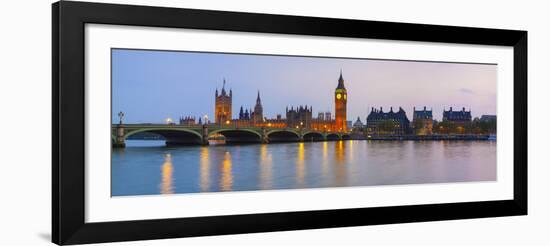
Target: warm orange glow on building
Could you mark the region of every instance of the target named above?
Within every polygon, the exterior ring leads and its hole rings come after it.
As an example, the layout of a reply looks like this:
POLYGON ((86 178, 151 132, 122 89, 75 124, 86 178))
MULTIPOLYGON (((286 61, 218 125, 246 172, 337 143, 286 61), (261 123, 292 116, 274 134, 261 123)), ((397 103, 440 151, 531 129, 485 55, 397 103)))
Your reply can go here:
POLYGON ((335 91, 335 129, 339 130, 340 131, 346 131, 347 129, 347 91, 344 85, 344 80, 342 76, 342 73, 340 73, 340 77, 338 81, 338 85, 335 91))
POLYGON ((344 81, 341 72, 335 92, 335 118, 333 118, 331 112, 319 112, 318 117, 313 119, 312 115, 313 107, 309 105, 287 108, 285 118, 278 114, 276 118, 268 118, 264 117, 259 91, 254 109, 250 108, 246 109, 241 105, 238 118, 232 120, 232 92, 226 93, 225 88, 223 87, 220 95, 216 89, 216 96, 215 119, 216 123, 230 125, 236 127, 257 127, 280 128, 311 129, 324 131, 347 132, 347 91, 344 85, 344 81))
POLYGON ((215 97, 215 123, 219 123, 224 122, 228 120, 231 120, 232 116, 232 92, 230 89, 229 94, 226 93, 225 88, 225 79, 223 82, 223 86, 220 94, 218 96, 218 91, 216 88, 215 97))

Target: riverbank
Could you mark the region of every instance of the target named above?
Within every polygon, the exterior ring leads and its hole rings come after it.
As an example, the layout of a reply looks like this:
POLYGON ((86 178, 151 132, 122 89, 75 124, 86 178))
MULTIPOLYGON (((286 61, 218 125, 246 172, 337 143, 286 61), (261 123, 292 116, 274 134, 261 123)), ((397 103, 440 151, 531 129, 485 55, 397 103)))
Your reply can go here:
MULTIPOLYGON (((496 135, 487 135, 489 134, 481 135, 372 135, 354 134, 350 134, 350 138, 344 139, 342 140, 365 140, 398 141, 437 141, 446 140, 450 141, 455 140, 466 141, 470 140, 475 141, 496 141, 496 135)), ((145 137, 139 138, 133 137, 128 140, 165 140, 161 137, 155 138, 145 137)), ((222 137, 213 137, 208 140, 222 141, 225 139, 222 137)), ((336 140, 324 140, 327 141, 338 141, 336 140)), ((321 140, 314 140, 317 141, 323 141, 321 140)), ((310 141, 304 140, 308 142, 310 141)))
POLYGON ((463 141, 468 140, 473 140, 477 141, 484 140, 486 141, 491 140, 496 140, 496 136, 487 134, 485 135, 369 135, 355 134, 351 134, 351 139, 356 140, 380 140, 403 141, 429 141, 452 140, 459 140, 463 141))

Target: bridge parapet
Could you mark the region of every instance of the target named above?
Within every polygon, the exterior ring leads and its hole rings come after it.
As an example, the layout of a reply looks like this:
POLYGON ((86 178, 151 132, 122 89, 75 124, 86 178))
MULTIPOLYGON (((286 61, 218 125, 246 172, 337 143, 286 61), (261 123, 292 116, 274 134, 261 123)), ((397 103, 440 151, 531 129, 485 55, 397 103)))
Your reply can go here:
POLYGON ((167 139, 167 143, 178 144, 195 144, 208 145, 208 139, 217 134, 223 135, 227 141, 236 143, 243 142, 255 142, 259 143, 282 142, 313 141, 339 140, 344 139, 347 133, 327 132, 322 132, 314 130, 300 128, 296 129, 292 128, 249 127, 240 127, 229 125, 218 125, 214 124, 204 125, 179 125, 157 124, 113 124, 112 129, 113 147, 125 147, 125 140, 130 136, 142 132, 149 132, 161 135, 167 139))

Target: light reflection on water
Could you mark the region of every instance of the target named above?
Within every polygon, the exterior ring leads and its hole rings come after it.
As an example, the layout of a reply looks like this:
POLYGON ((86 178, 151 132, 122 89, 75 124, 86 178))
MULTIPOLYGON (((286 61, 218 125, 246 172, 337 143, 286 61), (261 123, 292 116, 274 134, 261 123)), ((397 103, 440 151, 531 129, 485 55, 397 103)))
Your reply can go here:
POLYGON ((224 158, 221 164, 220 169, 221 177, 219 186, 222 192, 223 191, 231 191, 232 189, 233 183, 232 164, 231 155, 230 153, 226 151, 224 155, 224 158))
POLYGON ((161 167, 161 171, 162 179, 160 193, 163 194, 172 194, 173 192, 173 187, 172 183, 173 179, 173 166, 171 156, 171 154, 167 153, 164 157, 164 162, 161 167))
POLYGON ((162 141, 144 140, 128 140, 126 149, 113 149, 112 158, 112 195, 135 195, 257 190, 331 187, 408 184, 447 182, 478 181, 496 181, 496 143, 488 141, 365 141, 348 140, 331 142, 315 142, 239 145, 225 145, 213 144, 209 146, 165 147, 162 141))
POLYGON ((260 170, 258 174, 259 176, 260 188, 263 189, 270 189, 272 185, 272 154, 268 152, 267 147, 265 144, 260 146, 260 170))
POLYGON ((202 147, 200 151, 201 151, 200 156, 200 170, 199 175, 200 173, 200 190, 203 191, 208 191, 210 188, 210 171, 209 152, 209 148, 207 147, 202 147))

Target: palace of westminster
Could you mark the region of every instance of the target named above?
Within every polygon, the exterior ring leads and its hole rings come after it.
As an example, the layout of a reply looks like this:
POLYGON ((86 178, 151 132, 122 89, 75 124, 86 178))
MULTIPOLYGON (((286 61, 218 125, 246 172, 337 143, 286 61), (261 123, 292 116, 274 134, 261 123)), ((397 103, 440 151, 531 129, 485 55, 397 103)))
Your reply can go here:
MULTIPOLYGON (((301 106, 286 108, 286 114, 284 118, 279 114, 274 118, 268 118, 264 116, 262 102, 261 104, 260 92, 258 92, 255 105, 253 109, 244 109, 241 105, 237 119, 232 119, 232 91, 227 92, 225 89, 225 81, 220 94, 216 88, 215 97, 215 124, 225 124, 238 127, 261 127, 284 128, 299 128, 312 129, 322 131, 347 132, 346 108, 347 104, 347 92, 344 84, 344 80, 341 73, 340 74, 334 96, 335 104, 335 114, 333 118, 330 112, 320 112, 316 118, 313 117, 313 110, 312 106, 301 106)), ((195 122, 193 118, 188 117, 180 119, 180 124, 190 123, 195 122)))
MULTIPOLYGON (((372 108, 369 114, 366 118, 366 124, 362 123, 359 116, 353 125, 347 118, 347 102, 348 98, 347 91, 344 85, 344 80, 341 71, 337 86, 334 92, 335 113, 333 118, 331 112, 319 112, 316 118, 313 117, 313 106, 301 106, 286 108, 284 118, 278 113, 275 118, 268 118, 264 116, 262 103, 259 90, 258 92, 255 105, 253 109, 245 109, 241 106, 238 114, 238 118, 233 118, 232 103, 233 95, 230 89, 228 93, 225 89, 225 79, 220 94, 216 88, 215 95, 215 118, 213 124, 226 125, 236 127, 300 128, 328 132, 347 132, 359 129, 364 132, 373 134, 381 132, 383 123, 388 121, 392 123, 390 134, 409 134, 414 133, 420 135, 431 135, 434 121, 432 115, 432 110, 427 110, 425 106, 422 110, 414 110, 412 123, 407 117, 405 111, 400 107, 396 113, 391 107, 389 112, 383 112, 382 108, 378 109, 372 108)), ((463 108, 458 111, 453 111, 451 106, 450 110, 443 112, 443 120, 451 122, 457 125, 465 125, 472 121, 471 111, 467 111, 463 108)), ((194 117, 181 117, 179 123, 182 125, 189 125, 202 124, 201 118, 196 122, 194 117)), ((481 119, 488 118, 492 119, 497 116, 487 116, 483 115, 481 119)), ((210 121, 205 123, 212 124, 210 121)))

